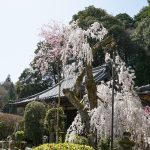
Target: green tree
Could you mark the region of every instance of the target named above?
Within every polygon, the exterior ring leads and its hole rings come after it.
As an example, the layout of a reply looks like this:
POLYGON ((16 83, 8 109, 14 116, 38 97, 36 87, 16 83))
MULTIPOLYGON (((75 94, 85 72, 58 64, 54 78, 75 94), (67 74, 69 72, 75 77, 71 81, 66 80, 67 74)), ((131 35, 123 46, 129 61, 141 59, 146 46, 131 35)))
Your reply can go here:
POLYGON ((59 138, 61 136, 60 133, 62 131, 64 131, 65 127, 65 115, 63 110, 60 106, 59 108, 52 108, 48 110, 46 114, 44 123, 46 128, 47 128, 48 132, 49 132, 50 142, 54 142, 54 133, 58 132, 57 131, 56 127, 57 128, 58 127, 59 134, 59 138), (57 119, 57 111, 59 111, 59 122, 58 126, 56 125, 57 119))
POLYGON ((15 134, 15 139, 18 143, 19 145, 20 150, 21 148, 21 143, 24 139, 24 131, 16 131, 15 134))
POLYGON ((10 75, 8 75, 3 84, 3 86, 6 90, 10 90, 9 89, 12 83, 11 80, 10 75))
POLYGON ((119 14, 115 16, 118 20, 124 24, 125 29, 134 27, 134 22, 133 18, 128 15, 129 14, 124 13, 120 14, 122 13, 119 14))
POLYGON ((16 98, 16 92, 14 84, 12 83, 10 86, 9 91, 8 89, 8 94, 9 100, 13 100, 13 102, 16 98))
POLYGON ((4 106, 4 105, 8 103, 8 99, 7 94, 8 96, 8 92, 1 84, 0 87, 0 108, 1 110, 4 106))
MULTIPOLYGON (((150 11, 149 6, 148 6, 144 8, 135 16, 134 20, 127 14, 119 14, 115 17, 112 16, 102 9, 98 8, 95 8, 94 6, 90 6, 85 8, 85 10, 80 11, 72 17, 72 21, 74 21, 78 20, 79 24, 80 27, 85 29, 89 26, 95 21, 101 22, 108 31, 109 32, 107 38, 104 39, 101 44, 97 43, 95 50, 94 60, 93 65, 96 66, 100 65, 105 62, 104 61, 104 52, 107 51, 111 51, 111 49, 113 41, 115 42, 117 46, 117 50, 121 58, 125 61, 127 65, 132 66, 134 70, 135 68, 136 80, 136 85, 141 85, 150 83, 149 82, 149 78, 150 72, 148 68, 149 64, 149 60, 148 62, 149 57, 147 55, 149 52, 149 28, 149 21, 150 11), (134 21, 137 25, 138 24, 137 28, 133 27, 135 26, 134 21), (145 54, 145 51, 147 51, 147 54, 145 54), (147 19, 142 19, 145 18, 147 19)), ((91 44, 95 45, 95 42, 91 40, 91 44)))
POLYGON ((16 93, 14 85, 12 81, 11 80, 10 75, 8 75, 5 81, 1 84, 0 85, 0 109, 6 109, 4 108, 6 105, 11 100, 15 100, 16 96, 16 93))
MULTIPOLYGON (((140 85, 149 84, 150 82, 150 60, 150 37, 149 39, 150 31, 150 26, 149 28, 150 20, 150 5, 145 7, 135 16, 136 27, 131 37, 133 43, 134 42, 136 46, 136 49, 134 58, 135 64, 134 62, 134 67, 136 75, 136 85, 140 85)), ((150 3, 150 1, 148 0, 148 3, 150 3)))
POLYGON ((43 124, 45 113, 45 105, 41 102, 34 101, 28 104, 27 105, 25 109, 24 117, 24 121, 25 135, 29 141, 32 141, 34 145, 38 145, 39 144, 42 142, 43 130, 43 124))
POLYGON ((51 86, 52 83, 50 79, 43 80, 41 74, 40 75, 37 70, 37 72, 34 71, 33 72, 31 68, 26 68, 21 74, 19 78, 19 81, 17 81, 16 86, 17 99, 18 98, 22 98, 35 94, 44 90, 51 86))
POLYGON ((88 6, 90 7, 86 7, 85 10, 81 11, 80 10, 77 14, 73 15, 71 23, 73 21, 79 20, 78 21, 78 25, 82 28, 84 29, 88 27, 93 23, 97 21, 99 22, 100 21, 104 18, 103 17, 107 16, 107 14, 105 10, 98 8, 93 7, 95 6, 88 6))
POLYGON ((136 52, 134 58, 135 60, 134 67, 136 75, 136 84, 139 85, 149 84, 150 82, 150 60, 150 37, 149 39, 150 32, 150 28, 149 26, 150 22, 150 18, 148 17, 144 19, 143 19, 138 25, 135 30, 135 31, 132 36, 132 41, 135 43, 136 47, 136 52))
POLYGON ((30 64, 30 68, 26 68, 21 74, 17 83, 16 84, 16 88, 17 96, 18 98, 22 98, 35 94, 44 90, 50 87, 54 84, 58 83, 59 78, 58 75, 61 74, 61 61, 58 60, 60 59, 57 59, 54 61, 49 62, 47 71, 46 72, 43 76, 40 69, 40 68, 37 64, 38 58, 39 60, 39 56, 38 51, 43 47, 41 46, 48 48, 49 50, 50 46, 48 43, 44 43, 45 45, 43 46, 43 42, 38 42, 37 44, 37 48, 34 53, 36 55, 33 60, 30 64))
POLYGON ((16 131, 15 135, 15 139, 20 142, 24 140, 24 131, 16 131))
POLYGON ((12 81, 11 80, 10 75, 8 75, 6 79, 2 85, 8 92, 7 95, 8 93, 7 98, 8 96, 8 100, 15 100, 16 96, 16 94, 15 87, 12 81))
MULTIPOLYGON (((104 10, 99 8, 95 8, 94 6, 90 6, 85 8, 85 10, 81 11, 80 11, 72 17, 72 21, 70 22, 78 20, 78 23, 81 28, 85 29, 91 25, 92 23, 96 21, 102 23, 105 28, 107 28, 108 32, 108 36, 99 46, 98 42, 97 45, 95 48, 96 53, 94 57, 94 61, 93 65, 96 66, 101 65, 103 62, 104 64, 104 51, 109 50, 111 49, 113 41, 114 43, 114 40, 118 47, 117 48, 119 54, 124 61, 128 64, 130 64, 131 60, 131 55, 135 54, 134 53, 132 49, 133 46, 131 42, 130 35, 125 29, 124 26, 123 22, 116 17, 114 17, 110 15, 105 11, 104 10)), ((125 18, 129 21, 127 22, 132 22, 132 18, 130 18, 130 16, 124 14, 123 16, 122 14, 122 18, 125 18)), ((90 43, 94 45, 96 43, 92 41, 90 43)))
POLYGON ((139 13, 137 15, 136 14, 134 18, 135 22, 135 26, 136 26, 143 20, 148 17, 150 17, 150 1, 148 0, 149 6, 147 6, 141 9, 139 13))
POLYGON ((135 31, 132 38, 135 42, 136 40, 136 43, 146 51, 147 55, 150 55, 150 25, 149 27, 150 23, 150 17, 148 16, 145 18, 140 22, 135 30, 135 31))

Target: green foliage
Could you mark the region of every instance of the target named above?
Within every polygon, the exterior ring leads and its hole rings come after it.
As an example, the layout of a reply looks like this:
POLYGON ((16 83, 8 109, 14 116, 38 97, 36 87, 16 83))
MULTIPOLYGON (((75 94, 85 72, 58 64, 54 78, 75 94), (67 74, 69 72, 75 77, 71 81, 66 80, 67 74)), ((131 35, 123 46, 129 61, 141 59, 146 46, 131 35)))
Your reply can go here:
POLYGON ((54 84, 58 83, 58 75, 61 75, 61 62, 58 58, 57 60, 53 62, 49 62, 49 64, 46 72, 44 75, 41 73, 40 66, 37 65, 37 60, 40 59, 38 54, 39 50, 43 47, 43 43, 45 48, 45 45, 48 49, 51 47, 49 43, 46 43, 41 41, 37 43, 37 48, 34 53, 36 55, 33 60, 30 64, 30 68, 26 68, 21 74, 19 78, 19 80, 16 85, 16 89, 18 98, 22 98, 35 94, 44 90, 50 87, 54 84))
POLYGON ((136 27, 135 31, 132 36, 132 40, 137 46, 135 53, 135 57, 134 55, 135 60, 134 67, 136 75, 136 85, 140 85, 149 84, 150 82, 150 60, 150 37, 149 39, 150 31, 150 26, 149 28, 150 21, 150 17, 147 16, 145 19, 141 20, 137 27, 136 27))
POLYGON ((37 93, 42 91, 48 88, 51 84, 51 82, 47 80, 46 81, 42 81, 42 75, 37 72, 32 72, 31 69, 27 68, 21 73, 21 74, 19 78, 19 81, 16 83, 16 87, 17 97, 20 98, 26 97, 37 93))
POLYGON ((16 96, 16 92, 15 89, 14 84, 11 84, 9 89, 8 92, 9 96, 8 94, 9 98, 9 100, 15 100, 16 96))
POLYGON ((79 135, 75 136, 73 143, 76 144, 85 145, 89 145, 88 139, 87 138, 83 136, 77 136, 79 135))
POLYGON ((33 85, 33 83, 23 84, 22 83, 18 81, 16 85, 17 93, 18 98, 22 98, 33 95, 42 91, 48 88, 48 86, 43 84, 34 83, 33 85))
POLYGON ((24 135, 24 131, 17 131, 15 134, 15 139, 16 141, 15 146, 20 149, 24 149, 25 149, 26 143, 27 142, 23 141, 25 137, 24 135), (25 148, 23 148, 23 147, 24 147, 25 148))
POLYGON ((136 77, 135 82, 136 80, 136 85, 145 85, 149 83, 150 83, 150 66, 149 68, 150 64, 150 60, 149 62, 150 58, 150 57, 144 56, 139 58, 141 58, 141 62, 140 59, 138 61, 135 67, 136 73, 136 77))
MULTIPOLYGON (((91 25, 92 23, 96 21, 102 23, 104 27, 108 30, 108 33, 107 37, 109 37, 114 40, 118 47, 117 48, 119 54, 123 60, 127 63, 129 63, 131 58, 130 56, 133 52, 131 46, 132 48, 132 46, 129 34, 125 31, 123 22, 121 21, 116 17, 114 17, 108 14, 103 10, 99 8, 95 8, 94 6, 90 6, 88 7, 84 9, 86 10, 80 11, 75 15, 73 16, 72 21, 74 21, 78 20, 78 23, 80 27, 85 29, 91 25)), ((96 51, 96 55, 94 57, 94 63, 93 61, 94 66, 97 66, 102 64, 103 62, 104 64, 104 55, 101 55, 102 54, 106 51, 111 50, 111 42, 113 41, 110 41, 108 45, 108 42, 107 42, 101 46, 97 47, 96 51), (100 59, 99 58, 102 60, 100 61, 96 61, 100 59), (102 56, 100 57, 99 55, 100 55, 102 56)), ((96 44, 96 42, 90 41, 91 46, 92 45, 96 44)), ((128 18, 129 20, 129 15, 128 18)), ((127 19, 127 16, 126 17, 127 19)))
POLYGON ((70 143, 61 143, 57 144, 44 144, 40 146, 33 149, 34 150, 95 150, 93 148, 85 145, 74 144, 70 143))
MULTIPOLYGON (((149 52, 150 46, 150 37, 149 39, 150 31, 149 25, 150 23, 150 6, 148 6, 144 8, 140 11, 140 13, 135 16, 134 20, 127 14, 119 14, 115 17, 112 16, 108 14, 103 10, 99 8, 95 8, 94 6, 90 6, 85 8, 85 10, 81 11, 80 11, 75 15, 73 16, 72 21, 74 21, 78 20, 78 23, 81 28, 85 29, 88 27, 95 21, 101 22, 107 29, 109 33, 108 33, 107 37, 109 37, 113 39, 117 46, 117 49, 118 53, 125 63, 135 69, 136 78, 135 82, 138 86, 142 85, 147 84, 150 82, 150 66, 149 68, 150 63, 149 59, 150 59, 149 55, 150 51, 149 52), (136 23, 137 28, 135 30, 135 21, 136 23)), ((110 51, 110 54, 112 49, 111 46, 112 41, 108 42, 104 39, 103 44, 96 47, 98 48, 93 52, 95 52, 93 65, 94 67, 100 65, 104 63, 104 54, 106 51, 110 51)), ((91 41, 90 45, 98 44, 98 43, 91 41)))
POLYGON ((8 99, 11 100, 15 100, 16 96, 15 88, 13 82, 11 82, 11 79, 9 74, 6 79, 2 85, 8 92, 7 95, 8 93, 8 99))
POLYGON ((74 21, 78 20, 78 25, 81 27, 85 29, 86 28, 90 26, 90 25, 96 21, 99 21, 97 22, 101 21, 102 18, 107 15, 106 11, 102 9, 98 8, 97 9, 93 6, 88 6, 90 7, 86 7, 84 11, 79 11, 77 14, 73 15, 71 23, 73 21, 74 21))
POLYGON ((130 150, 131 150, 131 149, 135 144, 135 142, 131 140, 130 141, 131 133, 129 132, 124 132, 123 135, 122 139, 119 141, 119 145, 123 148, 130 150))
POLYGON ((148 16, 140 22, 135 30, 135 31, 132 37, 133 40, 137 42, 135 43, 139 43, 137 44, 141 46, 140 47, 144 48, 144 49, 149 56, 150 54, 150 26, 149 28, 150 22, 150 15, 148 18, 148 16))
POLYGON ((18 126, 17 130, 20 131, 24 131, 24 120, 21 120, 18 125, 18 126))
MULTIPOLYGON (((15 100, 16 96, 16 93, 15 88, 13 82, 11 82, 11 79, 9 74, 5 81, 1 84, 0 85, 0 109, 6 109, 4 108, 6 104, 8 104, 9 101, 11 100, 11 101, 15 100)), ((7 112, 9 111, 4 111, 7 112)))
POLYGON ((134 18, 136 27, 142 20, 143 20, 148 17, 150 17, 150 6, 148 6, 144 7, 134 18))
POLYGON ((0 121, 0 139, 5 139, 9 134, 10 131, 12 134, 13 130, 8 131, 7 129, 7 125, 4 123, 6 122, 0 121))
POLYGON ((0 109, 4 109, 3 108, 8 101, 8 92, 1 84, 0 87, 0 109))
POLYGON ((109 150, 110 148, 110 139, 103 139, 99 141, 98 144, 98 148, 100 148, 102 150, 109 150))
POLYGON ((15 134, 15 139, 18 141, 23 141, 24 139, 24 131, 17 131, 15 134))
POLYGON ((129 14, 123 13, 121 15, 121 13, 117 15, 116 14, 116 18, 121 22, 124 24, 125 29, 130 28, 132 28, 134 26, 134 22, 133 18, 128 15, 129 14))
POLYGON ((116 25, 117 25, 121 26, 122 24, 119 20, 112 16, 108 14, 107 14, 105 10, 98 8, 93 7, 95 6, 88 6, 90 7, 86 7, 85 10, 81 11, 80 11, 75 15, 72 17, 72 21, 70 22, 78 20, 78 24, 81 28, 85 29, 91 25, 93 23, 97 21, 97 22, 101 22, 104 26, 105 27, 109 30, 111 26, 116 25))
POLYGON ((124 148, 128 148, 130 150, 130 148, 132 148, 135 144, 135 142, 126 138, 123 139, 119 141, 119 145, 124 148))
POLYGON ((27 139, 32 141, 34 145, 36 145, 42 142, 43 128, 43 124, 45 113, 45 105, 41 102, 34 101, 28 104, 27 105, 25 109, 24 118, 25 135, 27 138, 27 139))
MULTIPOLYGON (((49 132, 56 132, 56 128, 57 116, 57 108, 52 108, 48 110, 45 117, 45 122, 44 123, 49 132)), ((65 119, 65 115, 63 109, 61 107, 58 109, 59 113, 58 111, 59 115, 59 126, 58 124, 59 128, 59 131, 63 131, 65 127, 65 121, 64 123, 65 119)))
POLYGON ((27 146, 27 142, 25 141, 15 141, 15 147, 12 148, 12 150, 25 150, 27 146))
POLYGON ((63 135, 59 133, 64 132, 65 126, 65 117, 66 117, 62 108, 60 107, 58 108, 51 108, 47 111, 44 122, 45 128, 48 131, 50 140, 51 143, 55 141, 55 140, 54 136, 57 131, 57 133, 59 138, 59 142, 62 142, 62 137, 63 135), (57 123, 57 115, 59 115, 59 122, 57 126, 57 123))

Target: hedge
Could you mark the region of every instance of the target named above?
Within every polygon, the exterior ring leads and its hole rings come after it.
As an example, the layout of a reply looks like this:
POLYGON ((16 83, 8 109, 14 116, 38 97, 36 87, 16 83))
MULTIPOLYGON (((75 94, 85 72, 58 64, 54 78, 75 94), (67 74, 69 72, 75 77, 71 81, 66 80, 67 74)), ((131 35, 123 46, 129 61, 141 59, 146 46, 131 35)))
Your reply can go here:
POLYGON ((32 150, 95 150, 93 148, 85 145, 82 145, 70 143, 61 143, 57 144, 44 144, 37 147, 32 150))
POLYGON ((23 117, 16 115, 9 114, 5 113, 1 113, 0 111, 0 140, 8 138, 7 137, 7 136, 12 134, 21 121, 22 121, 23 117))

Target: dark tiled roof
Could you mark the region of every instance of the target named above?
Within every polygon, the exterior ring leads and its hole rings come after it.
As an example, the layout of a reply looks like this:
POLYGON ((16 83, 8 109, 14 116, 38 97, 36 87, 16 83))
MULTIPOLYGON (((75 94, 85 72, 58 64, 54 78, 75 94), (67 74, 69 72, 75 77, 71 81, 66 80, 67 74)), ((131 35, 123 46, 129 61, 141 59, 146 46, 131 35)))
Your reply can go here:
POLYGON ((149 105, 150 107, 150 84, 149 84, 147 85, 146 85, 139 87, 136 88, 136 91, 142 101, 143 105, 145 106, 149 105))
POLYGON ((150 84, 146 85, 139 87, 136 88, 136 92, 139 94, 150 94, 150 84))
MULTIPOLYGON (((65 88, 71 88, 73 87, 75 83, 75 79, 73 78, 69 78, 65 80, 62 80, 62 81, 54 86, 47 89, 41 92, 25 98, 18 100, 11 104, 21 104, 30 102, 37 99, 43 100, 41 99, 48 99, 56 97, 58 97, 59 93, 59 85, 60 83, 61 87, 60 94, 62 98, 64 95, 62 91, 65 88)), ((105 64, 104 65, 93 68, 93 75, 96 82, 98 82, 104 80, 108 80, 111 76, 111 64, 109 63, 105 64)))

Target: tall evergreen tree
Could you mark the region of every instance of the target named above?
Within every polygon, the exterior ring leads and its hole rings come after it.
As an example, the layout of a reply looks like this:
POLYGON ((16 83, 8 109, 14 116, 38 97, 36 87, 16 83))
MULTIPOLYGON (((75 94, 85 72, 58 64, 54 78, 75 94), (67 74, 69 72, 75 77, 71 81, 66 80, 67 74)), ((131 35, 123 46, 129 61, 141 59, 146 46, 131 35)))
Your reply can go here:
MULTIPOLYGON (((112 42, 113 41, 109 39, 113 39, 117 45, 118 47, 118 52, 121 58, 128 64, 132 61, 132 57, 130 56, 134 53, 132 48, 133 46, 130 39, 130 36, 124 27, 126 23, 120 20, 122 19, 127 20, 129 21, 127 22, 132 22, 132 18, 126 14, 121 15, 117 17, 110 15, 105 11, 104 10, 99 8, 95 8, 94 6, 88 6, 90 7, 86 7, 85 10, 80 11, 72 17, 72 21, 70 22, 78 20, 79 23, 78 23, 80 27, 84 29, 90 26, 92 23, 96 21, 102 23, 105 28, 107 28, 108 32, 108 40, 106 41, 102 41, 101 45, 97 46, 98 50, 96 50, 97 55, 95 55, 94 60, 94 66, 101 65, 100 63, 104 63, 104 51, 111 51, 110 49, 112 42), (101 62, 99 61, 96 60, 101 60, 101 62), (120 18, 122 18, 121 19, 117 19, 120 18), (103 59, 103 62, 102 61, 103 59)), ((92 44, 93 42, 94 41, 89 42, 92 44)))
POLYGON ((120 14, 122 13, 119 14, 115 16, 118 20, 124 24, 125 29, 132 28, 133 28, 134 24, 134 22, 133 18, 128 15, 129 14, 124 13, 120 14))
MULTIPOLYGON (((136 85, 140 85, 149 84, 150 82, 150 46, 150 26, 149 28, 150 20, 150 5, 145 7, 135 16, 134 21, 135 19, 135 25, 136 27, 131 37, 132 41, 133 43, 134 41, 135 48, 136 50, 134 54, 135 54, 133 58, 134 58, 134 65, 133 65, 136 72, 136 85)), ((149 0, 147 1, 150 2, 149 0)))

